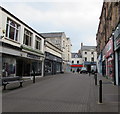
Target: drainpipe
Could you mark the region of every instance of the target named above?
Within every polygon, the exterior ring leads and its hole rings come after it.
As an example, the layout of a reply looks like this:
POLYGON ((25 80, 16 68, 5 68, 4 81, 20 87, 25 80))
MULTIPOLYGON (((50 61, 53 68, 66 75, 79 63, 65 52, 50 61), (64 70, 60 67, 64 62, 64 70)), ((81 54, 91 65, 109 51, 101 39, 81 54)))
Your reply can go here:
POLYGON ((113 58, 114 64, 113 62, 114 66, 113 68, 114 68, 113 72, 114 70, 114 85, 116 85, 116 79, 115 75, 116 77, 115 66, 115 57, 114 44, 114 30, 112 33, 113 47, 113 58))

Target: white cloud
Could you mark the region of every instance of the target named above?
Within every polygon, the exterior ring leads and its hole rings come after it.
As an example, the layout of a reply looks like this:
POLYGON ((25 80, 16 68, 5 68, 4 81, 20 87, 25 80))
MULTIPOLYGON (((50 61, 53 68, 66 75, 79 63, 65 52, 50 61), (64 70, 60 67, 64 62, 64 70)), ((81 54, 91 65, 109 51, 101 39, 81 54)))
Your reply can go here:
POLYGON ((102 5, 102 1, 91 0, 87 1, 77 0, 77 2, 73 2, 73 0, 70 0, 68 3, 68 0, 60 1, 53 2, 50 0, 47 4, 47 2, 43 4, 41 1, 30 3, 25 2, 17 3, 18 2, 12 3, 5 3, 4 1, 3 6, 6 8, 12 13, 26 23, 32 27, 40 32, 56 31, 64 31, 71 39, 73 43, 73 48, 74 52, 76 49, 76 51, 81 47, 79 47, 80 42, 86 43, 88 45, 90 44, 95 45, 95 38, 97 30, 99 19, 100 14, 102 5), (75 44, 75 42, 74 38, 75 39, 77 40, 77 43, 75 44), (76 45, 78 45, 76 47, 74 48, 75 45, 76 45))

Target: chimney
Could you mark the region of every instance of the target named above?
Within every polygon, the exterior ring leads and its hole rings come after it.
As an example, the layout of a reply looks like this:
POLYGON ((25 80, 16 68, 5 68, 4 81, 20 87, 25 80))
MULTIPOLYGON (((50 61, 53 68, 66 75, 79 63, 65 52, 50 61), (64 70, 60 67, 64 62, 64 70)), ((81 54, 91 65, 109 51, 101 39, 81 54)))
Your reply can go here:
POLYGON ((83 44, 82 42, 81 45, 81 49, 83 45, 83 44))

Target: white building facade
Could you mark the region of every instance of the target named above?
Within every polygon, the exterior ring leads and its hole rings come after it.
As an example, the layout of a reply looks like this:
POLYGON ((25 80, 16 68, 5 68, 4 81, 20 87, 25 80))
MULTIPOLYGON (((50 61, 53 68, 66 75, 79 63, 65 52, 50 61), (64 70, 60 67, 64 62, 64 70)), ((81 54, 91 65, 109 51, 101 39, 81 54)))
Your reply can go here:
POLYGON ((96 46, 84 46, 82 43, 81 45, 81 50, 80 50, 82 55, 83 63, 83 65, 88 69, 86 70, 91 71, 93 68, 96 69, 95 66, 96 68, 97 62, 97 57, 96 46))
POLYGON ((72 63, 71 66, 71 71, 77 71, 78 67, 80 70, 83 66, 83 61, 81 53, 72 53, 71 62, 72 63))
POLYGON ((0 52, 2 55, 2 69, 1 76, 14 76, 29 77, 33 75, 33 71, 34 72, 36 76, 43 76, 44 66, 43 68, 44 62, 44 37, 42 36, 36 31, 20 20, 12 14, 3 8, 1 8, 0 11, 0 17, 2 22, 0 25, 0 52))

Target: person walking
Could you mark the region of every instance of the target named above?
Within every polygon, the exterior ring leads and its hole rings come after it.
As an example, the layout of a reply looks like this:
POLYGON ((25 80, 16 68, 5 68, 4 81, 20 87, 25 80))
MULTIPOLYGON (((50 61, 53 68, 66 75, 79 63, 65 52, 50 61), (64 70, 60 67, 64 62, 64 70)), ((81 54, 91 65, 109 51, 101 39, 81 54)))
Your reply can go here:
POLYGON ((77 68, 77 72, 79 75, 80 70, 81 69, 77 68))

